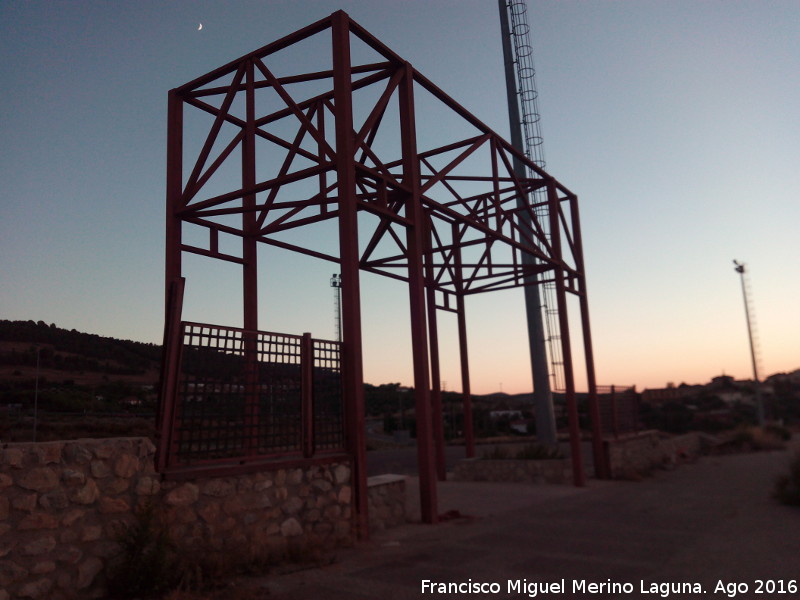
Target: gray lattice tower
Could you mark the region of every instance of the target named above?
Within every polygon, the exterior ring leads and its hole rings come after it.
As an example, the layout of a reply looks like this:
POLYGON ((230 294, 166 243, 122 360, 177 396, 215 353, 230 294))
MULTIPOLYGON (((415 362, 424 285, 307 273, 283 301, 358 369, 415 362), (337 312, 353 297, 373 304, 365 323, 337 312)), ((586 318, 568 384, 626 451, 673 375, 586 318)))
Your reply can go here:
MULTIPOLYGON (((505 67, 511 139, 512 144, 540 167, 545 165, 532 52, 526 15, 527 11, 524 0, 499 0, 500 17, 505 67)), ((532 280, 525 288, 528 331, 533 379, 537 438, 541 443, 554 445, 557 441, 551 386, 558 390, 561 359, 557 306, 554 287, 532 280), (548 345, 551 371, 548 371, 548 345)), ((529 176, 527 168, 520 160, 515 160, 514 169, 521 178, 529 176)), ((546 190, 537 190, 532 200, 537 204, 546 205, 546 190)), ((523 255, 524 262, 535 262, 534 257, 523 255)), ((539 214, 540 222, 547 223, 546 215, 539 214)))

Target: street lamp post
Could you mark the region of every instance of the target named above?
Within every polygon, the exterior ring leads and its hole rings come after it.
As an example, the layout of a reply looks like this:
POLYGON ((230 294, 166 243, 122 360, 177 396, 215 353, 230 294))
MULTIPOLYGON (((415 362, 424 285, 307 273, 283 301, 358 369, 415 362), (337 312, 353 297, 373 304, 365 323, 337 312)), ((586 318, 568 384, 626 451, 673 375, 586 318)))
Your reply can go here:
POLYGON ((752 329, 749 301, 744 275, 746 271, 744 263, 740 263, 734 259, 735 271, 740 274, 741 284, 744 302, 749 341, 755 388, 757 415, 758 425, 762 427, 765 423, 765 418, 757 362, 756 353, 752 329))

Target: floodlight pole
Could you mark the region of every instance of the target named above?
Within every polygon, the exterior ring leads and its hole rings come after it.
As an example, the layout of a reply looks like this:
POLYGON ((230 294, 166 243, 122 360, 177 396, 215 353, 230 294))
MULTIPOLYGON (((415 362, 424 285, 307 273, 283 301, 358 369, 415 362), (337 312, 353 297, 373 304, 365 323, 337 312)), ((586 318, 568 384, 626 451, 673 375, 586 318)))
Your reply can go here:
POLYGON ((330 280, 331 287, 334 288, 335 308, 335 325, 337 341, 341 343, 342 339, 342 332, 341 323, 342 319, 341 308, 341 274, 334 273, 330 280))
POLYGON ((755 388, 758 426, 763 426, 765 423, 765 418, 760 382, 757 365, 756 353, 753 335, 747 288, 745 282, 745 263, 740 263, 734 259, 735 269, 740 276, 742 290, 744 303, 750 350, 755 388))

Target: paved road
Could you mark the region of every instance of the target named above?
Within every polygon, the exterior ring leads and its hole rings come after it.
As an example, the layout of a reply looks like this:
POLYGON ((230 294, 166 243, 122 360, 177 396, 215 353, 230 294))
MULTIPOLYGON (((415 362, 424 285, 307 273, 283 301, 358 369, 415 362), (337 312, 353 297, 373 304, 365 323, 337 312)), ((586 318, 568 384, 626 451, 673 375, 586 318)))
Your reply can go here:
MULTIPOLYGON (((416 444, 400 448, 375 450, 367 452, 368 476, 390 473, 405 475, 416 475, 418 467, 416 444)), ((448 445, 445 448, 445 459, 447 471, 451 471, 457 462, 466 457, 465 447, 448 445)), ((592 459, 591 442, 582 442, 582 456, 587 476, 591 476, 594 471, 592 459)), ((476 445, 476 456, 480 456, 485 452, 489 452, 495 445, 476 445)), ((564 456, 570 456, 569 444, 565 442, 561 444, 561 449, 564 456)), ((506 444, 495 444, 517 447, 530 442, 523 441, 506 444)))
MULTIPOLYGON (((394 449, 375 450, 367 452, 368 476, 390 473, 404 475, 416 475, 418 469, 416 445, 394 449)), ((445 446, 445 453, 446 465, 448 471, 452 470, 455 464, 466 456, 464 446, 445 446)))
MULTIPOLYGON (((800 594, 756 594, 757 580, 782 581, 786 590, 791 580, 800 583, 800 509, 780 505, 769 497, 775 477, 788 469, 788 451, 751 454, 703 458, 697 463, 662 472, 640 482, 591 482, 585 489, 570 486, 449 482, 439 484, 440 511, 457 510, 467 516, 434 526, 411 524, 375 534, 370 541, 340 552, 335 563, 329 566, 261 580, 271 600, 399 600, 431 597, 421 593, 421 581, 498 583, 499 593, 460 593, 442 597, 507 599, 534 597, 523 591, 508 591, 508 581, 525 580, 527 584, 565 584, 566 590, 537 593, 537 598, 724 598, 790 599, 800 594), (623 590, 592 594, 572 588, 580 582, 624 586, 623 590), (660 587, 672 583, 699 586, 703 593, 676 592, 660 587), (746 585, 749 589, 734 596, 717 589, 717 585, 746 585)), ((412 513, 417 499, 412 478, 408 495, 412 513)))

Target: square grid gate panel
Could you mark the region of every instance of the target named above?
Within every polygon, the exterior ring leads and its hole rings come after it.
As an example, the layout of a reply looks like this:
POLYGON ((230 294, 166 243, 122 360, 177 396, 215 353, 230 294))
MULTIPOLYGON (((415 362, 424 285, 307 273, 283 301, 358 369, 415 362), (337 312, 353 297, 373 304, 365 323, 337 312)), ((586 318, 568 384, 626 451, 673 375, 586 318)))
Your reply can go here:
POLYGON ((298 336, 183 322, 181 335, 180 379, 175 395, 168 463, 173 467, 225 462, 239 464, 255 459, 313 455, 317 451, 343 451, 345 442, 340 371, 340 345, 336 342, 311 339, 309 335, 298 336), (311 377, 304 377, 304 367, 311 367, 311 377))
POLYGON ((340 365, 341 357, 341 345, 337 342, 318 340, 313 340, 314 370, 313 380, 314 390, 314 419, 315 445, 316 449, 334 450, 344 447, 344 422, 340 365))

